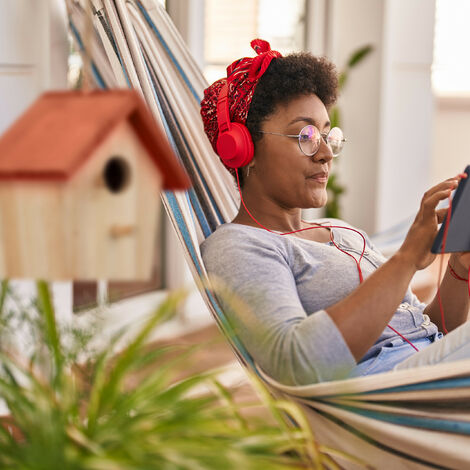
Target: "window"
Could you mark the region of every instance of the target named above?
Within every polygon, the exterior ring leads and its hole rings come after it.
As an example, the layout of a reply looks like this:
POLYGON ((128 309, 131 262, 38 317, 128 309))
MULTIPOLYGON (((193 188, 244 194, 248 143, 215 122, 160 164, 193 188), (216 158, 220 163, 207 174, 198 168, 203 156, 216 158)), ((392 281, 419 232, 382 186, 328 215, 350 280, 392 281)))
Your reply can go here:
POLYGON ((470 56, 468 52, 468 44, 470 44, 470 30, 468 26, 470 21, 470 2, 466 0, 436 0, 435 32, 434 41, 434 54, 432 72, 433 89, 439 94, 470 94, 470 56))
POLYGON ((205 66, 204 72, 209 84, 226 75, 226 67, 236 59, 244 56, 253 57, 254 53, 250 46, 250 41, 258 37, 269 41, 272 48, 284 54, 296 50, 304 49, 305 42, 305 0, 239 0, 235 2, 223 2, 219 0, 205 0, 205 28, 204 48, 205 66))

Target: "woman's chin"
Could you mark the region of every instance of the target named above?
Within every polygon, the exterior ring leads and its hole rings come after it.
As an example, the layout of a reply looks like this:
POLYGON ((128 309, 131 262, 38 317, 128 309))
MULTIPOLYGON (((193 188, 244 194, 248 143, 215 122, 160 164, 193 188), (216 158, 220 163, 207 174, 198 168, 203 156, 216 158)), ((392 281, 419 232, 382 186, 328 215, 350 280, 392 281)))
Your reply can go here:
POLYGON ((326 203, 320 203, 317 202, 313 203, 308 203, 300 207, 300 209, 320 209, 325 207, 326 203))
POLYGON ((327 203, 328 198, 326 192, 324 194, 316 195, 314 196, 317 196, 313 198, 310 203, 309 208, 320 208, 324 207, 327 203))

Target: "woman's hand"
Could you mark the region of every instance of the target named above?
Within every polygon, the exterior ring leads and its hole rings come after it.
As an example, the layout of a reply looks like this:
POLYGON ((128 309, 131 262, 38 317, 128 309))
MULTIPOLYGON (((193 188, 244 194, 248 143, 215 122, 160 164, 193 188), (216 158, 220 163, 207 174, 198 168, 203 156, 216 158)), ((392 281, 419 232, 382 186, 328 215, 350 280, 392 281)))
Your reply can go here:
MULTIPOLYGON (((457 177, 448 179, 438 184, 427 191, 424 195, 421 202, 420 208, 414 221, 402 245, 397 253, 405 257, 418 271, 425 268, 435 259, 435 254, 431 253, 431 248, 438 231, 438 224, 442 223, 448 209, 435 210, 440 201, 449 197, 451 193, 457 186, 461 177, 459 174, 457 177)), ((468 259, 465 256, 464 260, 468 259)))

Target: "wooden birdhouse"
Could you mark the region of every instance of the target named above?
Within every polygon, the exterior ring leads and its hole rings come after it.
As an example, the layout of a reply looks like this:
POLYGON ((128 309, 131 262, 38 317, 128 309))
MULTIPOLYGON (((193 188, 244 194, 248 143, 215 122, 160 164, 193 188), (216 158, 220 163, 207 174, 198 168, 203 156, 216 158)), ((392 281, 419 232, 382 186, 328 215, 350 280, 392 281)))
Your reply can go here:
POLYGON ((157 239, 161 189, 175 190, 188 188, 190 183, 167 140, 137 92, 130 90, 47 93, 40 97, 0 139, 0 278, 85 279, 137 280, 150 278, 157 239))

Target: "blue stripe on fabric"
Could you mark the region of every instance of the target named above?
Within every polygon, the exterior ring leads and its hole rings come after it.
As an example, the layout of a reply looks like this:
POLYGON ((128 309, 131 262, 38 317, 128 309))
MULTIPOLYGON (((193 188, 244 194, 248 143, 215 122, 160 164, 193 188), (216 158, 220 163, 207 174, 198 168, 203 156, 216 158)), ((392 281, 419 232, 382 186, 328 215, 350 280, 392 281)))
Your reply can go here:
POLYGON ((103 79, 93 61, 92 64, 92 71, 96 81, 98 85, 101 89, 105 89, 107 88, 106 84, 103 79))
MULTIPOLYGON (((173 149, 178 156, 181 162, 180 153, 170 129, 164 114, 163 109, 161 105, 160 100, 153 85, 152 80, 150 82, 155 100, 159 111, 165 132, 168 138, 173 149)), ((148 72, 146 66, 146 72, 148 72)))
POLYGON ((205 238, 212 234, 212 230, 208 223, 207 219, 204 213, 196 195, 193 189, 188 192, 188 196, 191 202, 191 206, 196 214, 197 219, 200 225, 203 232, 205 238))
MULTIPOLYGON (((459 377, 461 378, 446 379, 431 381, 387 388, 361 392, 359 394, 364 396, 377 394, 415 391, 436 390, 469 387, 470 385, 470 377, 459 377)), ((352 395, 359 395, 355 392, 347 393, 317 396, 309 397, 313 400, 320 400, 324 398, 337 397, 337 396, 346 397, 352 395)))
POLYGON ((190 193, 194 194, 194 198, 197 203, 199 208, 199 203, 196 195, 193 188, 189 189, 191 190, 186 191, 186 198, 188 205, 188 206, 191 210, 190 211, 191 220, 192 220, 194 226, 196 226, 196 222, 198 222, 198 224, 201 228, 206 239, 208 235, 205 235, 205 232, 208 231, 210 232, 210 228, 206 217, 204 213, 202 213, 203 219, 204 220, 202 220, 195 218, 196 211, 191 201, 190 193), (204 223, 204 227, 203 229, 203 225, 204 223))
MULTIPOLYGON (((97 83, 100 88, 105 89, 107 88, 106 84, 103 79, 98 69, 93 61, 91 62, 92 72, 92 73, 97 83)), ((84 49, 84 46, 79 33, 74 24, 72 21, 69 21, 69 25, 78 43, 81 50, 88 54, 84 49)))
MULTIPOLYGON (((185 196, 187 201, 188 207, 192 208, 191 200, 189 196, 189 190, 185 192, 185 196)), ((195 211, 193 210, 188 211, 190 212, 191 219, 193 223, 193 226, 196 226, 195 211)), ((193 189, 192 187, 191 189, 193 189)))
POLYGON ((104 16, 100 10, 97 15, 97 16, 105 31, 105 33, 112 45, 114 51, 118 59, 122 69, 128 87, 131 88, 131 82, 126 69, 123 64, 123 60, 116 42, 111 29, 104 16))
POLYGON ((185 222, 179 206, 175 196, 172 191, 163 191, 166 197, 173 213, 175 220, 182 235, 186 246, 191 256, 191 258, 196 268, 199 275, 203 275, 203 271, 201 266, 193 244, 192 239, 185 222))
POLYGON ((450 468, 435 464, 434 462, 425 460, 406 453, 388 446, 376 440, 372 437, 364 433, 363 431, 356 428, 350 424, 334 416, 329 413, 310 406, 317 413, 337 425, 371 445, 376 447, 383 451, 401 458, 425 465, 426 468, 445 469, 450 468))
POLYGON ((338 408, 346 410, 365 417, 398 425, 403 426, 420 428, 438 431, 442 431, 460 434, 470 435, 470 423, 459 421, 448 420, 431 418, 411 416, 397 415, 380 411, 368 410, 346 405, 327 403, 338 408))
POLYGON ((123 72, 127 85, 130 89, 132 86, 132 85, 126 69, 124 65, 122 57, 117 46, 115 42, 114 37, 112 37, 114 45, 113 50, 114 48, 116 52, 117 50, 117 56, 123 72))
POLYGON ((416 391, 429 390, 434 390, 450 388, 470 387, 470 377, 459 377, 461 378, 445 379, 420 383, 407 385, 388 388, 379 390, 375 390, 364 393, 367 394, 374 394, 394 392, 416 391))
POLYGON ((166 42, 156 27, 145 8, 142 6, 140 1, 136 1, 137 5, 141 11, 145 18, 148 23, 155 33, 174 64, 180 73, 183 79, 187 85, 196 100, 200 102, 202 98, 198 95, 196 91, 193 87, 190 81, 168 46, 166 42))
MULTIPOLYGON (((448 379, 436 380, 429 382, 424 382, 407 385, 401 385, 397 387, 382 388, 377 390, 371 390, 367 392, 361 392, 360 395, 376 395, 384 393, 408 392, 430 390, 441 390, 451 388, 461 388, 470 386, 470 377, 459 377, 454 379, 448 379)), ((358 395, 354 392, 352 393, 343 393, 340 395, 325 395, 309 397, 314 400, 318 400, 335 396, 339 396, 346 397, 350 395, 358 395)))
POLYGON ((83 50, 83 44, 80 36, 79 33, 74 24, 72 21, 69 21, 69 25, 72 30, 72 31, 78 42, 81 50, 82 48, 83 50))

